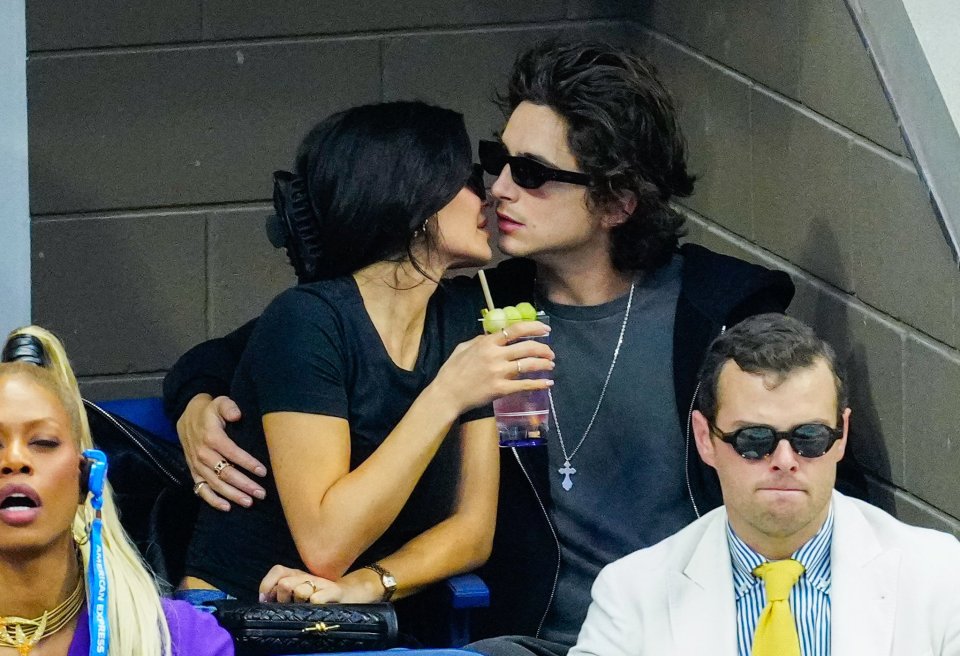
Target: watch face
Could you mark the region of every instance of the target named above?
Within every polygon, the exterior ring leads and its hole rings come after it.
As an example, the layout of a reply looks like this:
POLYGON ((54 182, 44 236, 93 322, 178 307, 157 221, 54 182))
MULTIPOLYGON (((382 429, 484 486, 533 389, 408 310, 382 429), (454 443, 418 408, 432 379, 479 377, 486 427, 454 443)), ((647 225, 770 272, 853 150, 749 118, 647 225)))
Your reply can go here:
POLYGON ((382 577, 382 582, 385 588, 389 590, 396 589, 397 585, 396 579, 390 574, 384 574, 382 577))

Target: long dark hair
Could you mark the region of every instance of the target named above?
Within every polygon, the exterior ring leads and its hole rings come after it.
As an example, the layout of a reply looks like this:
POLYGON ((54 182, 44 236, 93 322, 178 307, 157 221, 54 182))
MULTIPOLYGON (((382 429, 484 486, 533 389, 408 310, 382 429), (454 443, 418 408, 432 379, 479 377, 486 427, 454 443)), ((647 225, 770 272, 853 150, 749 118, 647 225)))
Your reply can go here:
POLYGON ((686 171, 685 148, 672 98, 658 78, 652 64, 629 50, 602 43, 546 41, 522 53, 516 60, 506 93, 500 97, 500 105, 510 113, 523 101, 551 108, 566 121, 569 148, 583 171, 593 178, 588 197, 592 209, 615 208, 624 192, 634 193, 638 208, 624 222, 611 231, 611 260, 618 270, 654 270, 669 261, 683 232, 683 218, 668 205, 670 198, 692 194, 694 178, 686 171))
POLYGON ((403 101, 358 106, 332 115, 317 124, 302 141, 296 156, 295 172, 304 179, 309 203, 316 221, 321 250, 319 278, 331 278, 349 274, 378 261, 410 259, 419 268, 411 253, 414 241, 428 232, 422 229, 426 221, 449 202, 463 187, 470 172, 472 152, 462 115, 454 111, 414 101, 403 101))

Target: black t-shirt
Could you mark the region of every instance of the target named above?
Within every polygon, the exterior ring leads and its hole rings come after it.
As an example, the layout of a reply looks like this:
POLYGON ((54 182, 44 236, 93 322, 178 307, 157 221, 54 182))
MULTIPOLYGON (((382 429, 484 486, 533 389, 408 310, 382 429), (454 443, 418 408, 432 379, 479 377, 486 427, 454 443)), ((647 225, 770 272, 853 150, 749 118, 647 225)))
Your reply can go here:
MULTIPOLYGON (((366 310, 352 276, 295 287, 279 295, 264 312, 241 359, 230 392, 242 411, 242 419, 229 427, 229 435, 243 448, 267 464, 269 459, 261 417, 270 412, 291 411, 340 417, 348 420, 351 437, 351 471, 369 457, 404 416, 415 399, 433 379, 456 345, 479 334, 476 295, 465 293, 457 282, 444 283, 430 299, 416 365, 411 372, 400 368, 391 360, 366 310)), ((237 507, 224 514, 203 504, 187 557, 187 572, 239 598, 254 598, 263 575, 275 564, 305 568, 293 541, 271 473, 262 482, 268 496, 248 509, 237 507)), ((377 561, 451 514, 459 473, 459 425, 453 426, 392 526, 355 563, 359 566, 377 561)), ((493 415, 488 405, 461 416, 459 423, 493 415)))

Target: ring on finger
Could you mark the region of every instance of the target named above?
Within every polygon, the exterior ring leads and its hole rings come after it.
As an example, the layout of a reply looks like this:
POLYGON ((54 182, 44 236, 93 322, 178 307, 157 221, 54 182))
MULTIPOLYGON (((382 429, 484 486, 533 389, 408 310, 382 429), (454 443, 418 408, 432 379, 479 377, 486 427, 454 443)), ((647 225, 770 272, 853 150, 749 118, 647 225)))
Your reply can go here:
POLYGON ((506 328, 502 328, 501 331, 504 337, 506 343, 507 341, 507 344, 510 340, 509 336, 507 332, 506 328))
POLYGON ((518 376, 523 374, 522 373, 522 369, 521 364, 519 360, 515 361, 518 376))
POLYGON ((192 489, 194 494, 199 497, 203 485, 208 485, 207 481, 203 480, 199 480, 201 481, 196 481, 192 489))
POLYGON ((302 583, 308 585, 312 588, 312 594, 316 593, 319 589, 317 585, 311 581, 310 580, 306 580, 302 583))
POLYGON ((233 464, 226 460, 222 459, 215 465, 213 469, 218 479, 222 478, 222 473, 228 468, 233 466, 233 464))

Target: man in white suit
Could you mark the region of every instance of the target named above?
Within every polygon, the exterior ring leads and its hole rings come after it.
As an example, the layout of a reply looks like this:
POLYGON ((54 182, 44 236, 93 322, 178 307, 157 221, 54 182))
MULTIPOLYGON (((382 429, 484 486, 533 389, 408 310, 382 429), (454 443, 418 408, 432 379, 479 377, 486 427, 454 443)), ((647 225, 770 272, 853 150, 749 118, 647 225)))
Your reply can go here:
POLYGON ((571 656, 746 656, 764 654, 812 656, 960 656, 960 543, 951 535, 905 525, 885 512, 833 490, 836 467, 846 447, 850 413, 833 351, 804 324, 781 315, 758 315, 739 324, 713 341, 701 371, 701 388, 692 422, 700 458, 718 471, 725 504, 667 539, 606 566, 592 588, 593 601, 571 656), (765 573, 777 568, 793 572, 779 590, 765 573))

